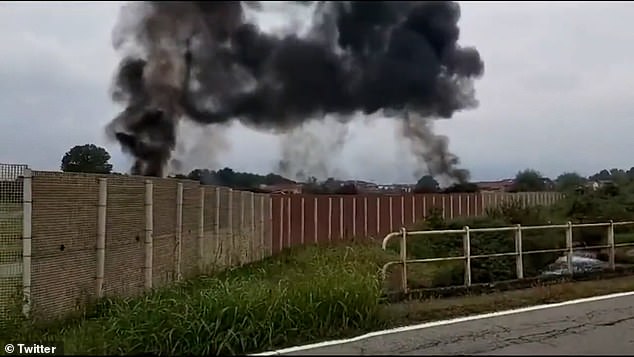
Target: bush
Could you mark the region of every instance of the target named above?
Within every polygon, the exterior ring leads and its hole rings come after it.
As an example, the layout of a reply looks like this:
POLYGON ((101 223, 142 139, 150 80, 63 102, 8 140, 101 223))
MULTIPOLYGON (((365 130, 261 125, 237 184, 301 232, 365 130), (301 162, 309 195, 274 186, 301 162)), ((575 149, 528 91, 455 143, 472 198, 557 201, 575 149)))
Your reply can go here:
MULTIPOLYGON (((501 204, 497 208, 487 210, 487 215, 483 217, 457 219, 450 221, 443 221, 441 211, 431 211, 429 216, 423 221, 412 226, 410 230, 459 230, 467 226, 471 228, 484 228, 510 226, 515 224, 528 225, 561 224, 567 220, 558 212, 559 208, 533 207, 523 207, 519 201, 512 201, 501 204)), ((411 257, 420 259, 436 257, 463 256, 463 234, 455 234, 412 239, 408 243, 408 252, 411 257)), ((472 283, 480 283, 516 279, 516 259, 512 256, 506 257, 484 258, 471 259, 472 283)), ((479 255, 514 252, 515 248, 514 232, 510 231, 500 232, 471 232, 471 255, 479 255)), ((464 263, 460 261, 437 263, 427 263, 423 266, 434 276, 430 280, 432 286, 463 285, 464 281, 464 263)), ((523 251, 565 248, 565 235, 564 230, 523 231, 523 251)), ((543 253, 524 256, 523 264, 525 277, 536 276, 549 264, 559 257, 561 253, 543 253)), ((424 285, 413 282, 412 287, 420 287, 424 285)))
MULTIPOLYGON (((596 192, 570 193, 565 199, 554 205, 547 207, 523 207, 519 201, 510 201, 488 210, 485 217, 477 218, 459 219, 448 222, 442 219, 442 211, 431 211, 424 221, 414 225, 411 230, 428 230, 461 229, 465 226, 472 228, 507 226, 516 224, 529 225, 564 224, 568 221, 575 223, 585 223, 634 220, 634 184, 622 187, 607 187, 596 192)), ((461 234, 455 235, 443 235, 442 239, 424 238, 411 239, 408 243, 408 252, 412 257, 421 258, 456 256, 463 255, 463 239, 461 234)), ((472 260, 472 282, 477 283, 512 279, 516 278, 515 257, 480 258, 472 260)), ((471 233, 471 253, 475 255, 497 253, 512 252, 516 249, 512 232, 471 233)), ((566 248, 565 229, 546 229, 548 230, 523 231, 523 251, 530 251, 566 248)), ((434 286, 457 285, 463 284, 464 274, 463 261, 425 264, 426 270, 434 276, 426 279, 434 286)), ((525 255, 523 262, 525 277, 537 276, 542 270, 559 257, 563 253, 542 253, 525 255)), ((606 244, 606 227, 593 227, 574 230, 573 237, 575 242, 587 246, 606 244)), ((624 226, 615 228, 616 238, 623 237, 634 232, 634 226, 624 226)), ((411 287, 417 287, 416 281, 411 287)))

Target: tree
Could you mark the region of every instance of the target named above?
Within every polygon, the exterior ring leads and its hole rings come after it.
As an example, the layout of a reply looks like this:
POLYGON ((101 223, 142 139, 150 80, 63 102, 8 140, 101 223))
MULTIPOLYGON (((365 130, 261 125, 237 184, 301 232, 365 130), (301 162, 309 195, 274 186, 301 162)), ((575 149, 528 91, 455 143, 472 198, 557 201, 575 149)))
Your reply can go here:
POLYGON ((604 169, 599 172, 589 177, 590 180, 595 181, 604 181, 610 180, 612 179, 611 175, 609 171, 605 169, 604 169))
POLYGON ((559 191, 568 191, 576 189, 580 186, 583 186, 587 180, 576 172, 567 172, 558 176, 556 180, 556 186, 559 191))
POLYGON ((479 187, 474 183, 465 182, 463 183, 457 183, 452 185, 448 187, 443 190, 443 193, 472 193, 479 192, 479 187))
POLYGON ((518 192, 531 192, 544 191, 546 187, 544 180, 542 176, 538 171, 530 169, 526 169, 526 170, 518 172, 515 178, 515 182, 514 184, 513 191, 518 192))
POLYGON ((61 170, 65 172, 79 172, 88 173, 109 174, 112 170, 112 165, 108 162, 111 157, 109 153, 104 148, 91 144, 80 145, 72 147, 63 157, 61 165, 61 170))
POLYGON ((358 194, 358 191, 355 184, 345 184, 335 190, 334 193, 337 194, 342 195, 347 194, 351 194, 353 195, 358 194))
POLYGON ((414 190, 415 193, 435 193, 439 191, 439 184, 433 177, 429 175, 425 175, 420 178, 416 184, 414 190))

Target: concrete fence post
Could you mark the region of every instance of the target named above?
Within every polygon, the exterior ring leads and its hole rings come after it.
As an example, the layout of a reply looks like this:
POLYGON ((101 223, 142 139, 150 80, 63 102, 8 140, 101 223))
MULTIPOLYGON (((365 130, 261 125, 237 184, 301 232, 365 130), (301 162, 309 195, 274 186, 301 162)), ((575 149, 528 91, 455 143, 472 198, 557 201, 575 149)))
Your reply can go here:
POLYGON ((245 241, 246 224, 245 223, 245 191, 239 191, 240 211, 239 209, 240 216, 239 229, 237 233, 235 238, 238 249, 239 264, 241 265, 245 263, 246 259, 248 262, 248 257, 245 257, 245 251, 247 255, 248 253, 248 242, 245 241), (245 242, 247 247, 245 250, 244 248, 245 242))
POLYGON ((328 241, 331 241, 332 239, 332 197, 328 197, 328 241))
POLYGON ((313 214, 314 238, 314 243, 317 244, 318 242, 318 201, 317 197, 314 197, 313 200, 314 211, 313 214))
POLYGON ((301 196, 301 212, 300 216, 301 224, 301 231, 300 235, 301 243, 302 246, 305 245, 305 197, 301 196))
MULTIPOLYGON (((449 219, 453 219, 454 217, 454 208, 453 210, 454 204, 454 195, 453 193, 449 193, 450 208, 449 211, 449 219)), ((443 200, 443 211, 444 213, 444 203, 445 197, 444 195, 442 196, 443 200)), ((445 215, 443 213, 443 220, 445 217, 445 215)))
POLYGON ((260 251, 259 247, 258 249, 254 248, 260 245, 256 242, 260 240, 255 233, 255 193, 251 192, 250 191, 249 196, 251 196, 251 225, 249 228, 249 251, 250 256, 249 258, 249 262, 253 262, 257 259, 259 259, 259 255, 256 255, 256 251, 258 252, 260 251))
POLYGON ((364 196, 364 236, 367 237, 368 235, 368 197, 366 196, 364 196))
POLYGON ((176 216, 175 239, 175 280, 179 282, 182 278, 181 268, 182 254, 182 229, 183 207, 183 185, 180 181, 177 185, 176 206, 176 216))
POLYGON ((289 249, 292 245, 292 241, 291 232, 292 234, 291 227, 292 218, 291 205, 291 199, 290 195, 287 199, 287 242, 289 249))
POLYGON ((484 194, 480 192, 477 194, 480 200, 480 211, 479 215, 481 216, 485 215, 485 194, 484 194))
POLYGON ((266 253, 265 226, 265 197, 267 196, 262 195, 258 195, 260 202, 259 216, 260 238, 260 259, 264 259, 266 257, 266 253))
POLYGON ((356 237, 356 231, 357 211, 357 203, 356 194, 352 199, 352 236, 355 237, 356 237))
POLYGON ((381 232, 380 227, 380 217, 381 219, 380 210, 380 196, 377 196, 376 201, 377 201, 376 210, 376 225, 377 229, 376 231, 377 236, 380 235, 381 232))
POLYGON ((228 249, 224 252, 229 252, 224 256, 228 256, 228 262, 229 266, 233 266, 234 262, 234 255, 235 243, 233 227, 233 189, 229 188, 228 203, 227 210, 228 212, 227 217, 227 226, 229 239, 228 240, 230 243, 228 249))
POLYGON ((339 214, 339 239, 343 241, 344 235, 344 213, 343 197, 339 196, 339 207, 340 205, 339 214))
POLYGON ((214 264, 218 264, 218 259, 220 252, 220 246, 221 242, 220 235, 220 214, 221 204, 220 191, 220 187, 215 187, 214 191, 215 195, 214 233, 214 264))
POLYGON ((249 262, 253 262, 258 258, 256 255, 256 251, 260 252, 254 248, 260 245, 256 243, 256 239, 259 240, 255 233, 255 194, 252 192, 249 193, 251 199, 250 200, 250 205, 251 215, 249 231, 250 229, 248 240, 250 243, 250 247, 249 252, 250 256, 249 258, 249 262))
POLYGON ((388 201, 389 207, 389 226, 390 232, 394 229, 393 216, 393 196, 389 196, 389 203, 388 201))
POLYGON ((144 241, 145 253, 144 276, 144 283, 145 289, 149 290, 152 289, 152 281, 153 273, 152 275, 153 263, 153 184, 151 180, 145 180, 145 237, 144 241))
POLYGON ((107 199, 107 178, 99 178, 98 181, 99 185, 97 211, 97 230, 96 253, 96 261, 97 265, 96 270, 96 297, 99 299, 103 297, 103 289, 105 270, 105 252, 106 230, 107 199))
POLYGON ((471 195, 473 194, 467 193, 466 196, 466 215, 467 217, 471 217, 470 210, 470 203, 471 195))
POLYGON ((462 209, 462 200, 463 194, 459 193, 461 194, 458 194, 458 217, 464 217, 462 209))
POLYGON ((427 195, 422 195, 422 215, 423 219, 425 219, 427 215, 427 211, 426 202, 427 195))
POLYGON ((31 170, 27 168, 24 170, 23 177, 23 190, 22 194, 23 202, 23 219, 22 234, 23 240, 22 242, 23 254, 22 291, 23 299, 22 312, 25 317, 29 317, 31 309, 31 280, 32 258, 32 187, 33 175, 31 170))
POLYGON ((404 206, 405 208, 404 201, 404 196, 405 195, 401 194, 401 203, 400 207, 401 209, 400 213, 401 219, 401 226, 404 226, 405 224, 405 215, 404 206))
POLYGON ((279 210, 280 212, 279 217, 279 247, 280 251, 283 249, 284 245, 284 214, 285 208, 284 201, 282 196, 277 196, 279 203, 279 210))
POLYGON ((205 214, 205 188, 201 185, 199 192, 200 192, 199 203, 200 206, 199 211, 197 243, 198 251, 198 269, 201 274, 204 270, 205 254, 204 234, 205 214))
POLYGON ((273 256, 273 228, 272 230, 273 224, 273 201, 272 196, 268 195, 267 194, 269 209, 269 214, 268 221, 270 226, 269 227, 269 236, 267 244, 268 244, 269 250, 268 248, 269 256, 273 256))
POLYGON ((236 244, 238 257, 239 261, 238 264, 241 265, 244 263, 244 254, 245 250, 243 249, 244 239, 244 232, 246 231, 245 226, 245 204, 244 199, 245 195, 245 191, 237 191, 239 194, 239 213, 240 217, 239 224, 239 228, 237 233, 235 236, 234 240, 236 244))

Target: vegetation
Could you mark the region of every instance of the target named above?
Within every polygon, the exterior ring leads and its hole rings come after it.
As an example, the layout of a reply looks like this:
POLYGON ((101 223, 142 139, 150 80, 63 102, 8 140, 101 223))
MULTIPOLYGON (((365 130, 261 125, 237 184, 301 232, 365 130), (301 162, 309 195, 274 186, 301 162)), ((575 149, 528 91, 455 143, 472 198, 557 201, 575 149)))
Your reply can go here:
POLYGON ((545 191, 547 187, 544 179, 540 172, 531 169, 527 169, 517 173, 515 180, 514 185, 512 189, 515 192, 534 192, 545 191))
MULTIPOLYGON (((573 191, 563 200, 557 204, 549 207, 523 207, 518 201, 511 201, 500 205, 494 209, 489 209, 485 217, 444 221, 440 212, 432 210, 427 219, 408 228, 414 230, 460 229, 465 226, 472 228, 506 226, 517 224, 530 225, 564 224, 569 221, 576 223, 586 223, 634 220, 634 181, 621 186, 604 186, 596 190, 573 191)), ((428 263, 419 268, 412 264, 408 269, 412 271, 410 278, 410 287, 436 287, 462 284, 464 277, 463 261, 452 262, 428 263), (434 271, 434 276, 430 279, 429 271, 434 271)), ((410 257, 419 259, 437 257, 460 256, 463 252, 463 235, 447 236, 436 236, 408 240, 408 253, 410 257)), ((516 279, 515 257, 498 257, 489 259, 481 258, 472 261, 472 282, 479 283, 516 279)), ((509 232, 471 233, 471 253, 475 255, 511 252, 515 251, 514 232, 509 232)), ((564 229, 550 229, 544 230, 522 232, 523 250, 527 251, 534 250, 559 249, 566 247, 564 229)), ((603 227, 577 228, 573 233, 574 244, 583 247, 602 245, 607 244, 607 230, 603 227)), ((527 254, 523 261, 525 277, 535 277, 562 254, 560 253, 527 254)), ((615 227, 615 238, 616 242, 634 242, 634 226, 615 227)), ((634 257, 617 252, 617 263, 634 264, 634 257)), ((606 251, 598 250, 598 257, 607 260, 606 251)), ((395 251, 399 248, 395 243, 395 251)))
POLYGON ((478 187, 475 183, 466 183, 457 183, 452 185, 448 187, 441 192, 445 193, 472 193, 480 191, 478 187))
MULTIPOLYGON (((64 341, 66 353, 103 355, 149 353, 162 355, 243 354, 334 338, 340 338, 382 328, 434 319, 586 296, 596 293, 631 290, 634 286, 634 279, 577 283, 573 285, 543 287, 479 296, 385 304, 382 297, 384 292, 399 283, 399 266, 391 270, 387 280, 383 283, 378 272, 385 262, 399 259, 395 249, 384 253, 375 242, 358 242, 322 247, 299 247, 264 261, 191 280, 138 297, 105 299, 87 310, 83 317, 45 324, 16 320, 0 333, 1 340, 46 341, 64 341)), ((525 208, 517 202, 509 202, 487 212, 485 217, 446 221, 438 211, 430 211, 424 221, 417 223, 408 229, 451 229, 465 226, 478 227, 507 226, 513 224, 531 225, 567 222, 589 222, 632 219, 634 208, 634 182, 627 181, 601 186, 598 190, 579 189, 570 175, 557 181, 559 189, 567 189, 567 198, 554 206, 525 208)), ((413 265, 408 266, 409 287, 436 287, 462 284, 464 273, 462 261, 413 265)), ((416 258, 462 255, 462 236, 409 239, 407 251, 416 258)), ((515 278, 515 258, 477 259, 472 261, 472 277, 474 284, 515 278)), ((481 254, 514 251, 512 232, 472 233, 472 254, 481 254)), ((523 232, 524 250, 538 250, 565 246, 563 231, 523 232)), ((556 253, 525 256, 524 269, 526 277, 535 276, 558 257, 556 253)), ((575 241, 592 246, 605 239, 604 231, 597 229, 575 231, 575 241)), ((617 242, 634 241, 634 231, 618 229, 617 242)), ((617 262, 634 263, 626 254, 617 255, 617 262)))
POLYGON ((197 278, 169 288, 164 288, 142 297, 107 299, 90 309, 83 318, 37 326, 17 321, 0 339, 51 342, 63 342, 67 354, 111 355, 148 353, 162 355, 238 355, 330 339, 349 337, 374 330, 432 320, 519 307, 533 304, 554 302, 596 294, 631 290, 634 286, 633 278, 538 287, 525 290, 442 299, 435 299, 392 304, 383 304, 378 269, 388 260, 397 258, 371 244, 352 243, 338 246, 297 248, 286 252, 279 257, 210 276, 197 278))
POLYGON ((379 246, 351 245, 347 246, 295 249, 276 258, 221 273, 214 276, 198 278, 170 288, 161 289, 144 297, 104 300, 83 319, 64 323, 59 327, 49 326, 38 328, 25 324, 4 331, 16 333, 6 339, 64 341, 66 353, 108 354, 112 355, 146 353, 169 355, 243 354, 252 351, 351 334, 382 327, 383 323, 378 317, 381 292, 378 276, 378 267, 383 260, 379 246))
POLYGON ((569 192, 575 190, 580 187, 586 184, 588 180, 575 172, 568 172, 564 173, 557 177, 556 181, 556 187, 558 191, 569 192))
POLYGON ((205 169, 195 169, 186 176, 182 177, 198 181, 204 184, 209 184, 230 187, 236 189, 256 189, 263 185, 274 185, 294 183, 296 182, 285 178, 279 175, 271 173, 267 175, 261 175, 250 173, 233 171, 233 169, 226 167, 216 171, 205 169))
POLYGON ((63 156, 61 164, 61 170, 65 172, 79 172, 86 173, 109 174, 112 170, 112 166, 109 162, 111 157, 107 150, 92 144, 85 144, 87 145, 75 146, 72 148, 63 156))
POLYGON ((415 186, 414 191, 416 193, 436 193, 440 191, 439 183, 432 176, 428 175, 423 175, 418 181, 415 186))

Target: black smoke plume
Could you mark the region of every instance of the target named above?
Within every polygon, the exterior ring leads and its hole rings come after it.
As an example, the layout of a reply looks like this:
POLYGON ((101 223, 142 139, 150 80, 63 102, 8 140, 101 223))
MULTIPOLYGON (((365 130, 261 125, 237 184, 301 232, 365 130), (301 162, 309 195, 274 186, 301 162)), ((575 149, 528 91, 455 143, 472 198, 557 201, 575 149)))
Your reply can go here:
POLYGON ((112 98, 127 108, 107 127, 109 131, 136 160, 131 173, 160 177, 176 145, 178 119, 185 118, 204 124, 217 124, 237 120, 250 127, 279 133, 291 130, 310 120, 332 114, 349 118, 360 112, 367 115, 382 110, 403 121, 403 136, 418 143, 413 146, 423 148, 421 156, 431 174, 464 179, 464 170, 456 169, 457 158, 447 152, 443 140, 431 140, 427 124, 417 125, 416 120, 426 121, 430 118, 450 118, 456 111, 477 106, 472 81, 483 74, 484 66, 477 49, 458 47, 460 7, 454 2, 416 1, 343 1, 303 2, 314 8, 311 28, 305 36, 291 35, 280 37, 264 33, 254 24, 245 21, 245 9, 261 12, 258 2, 181 2, 150 2, 128 5, 122 10, 113 38, 114 47, 125 54, 114 78, 112 98))

